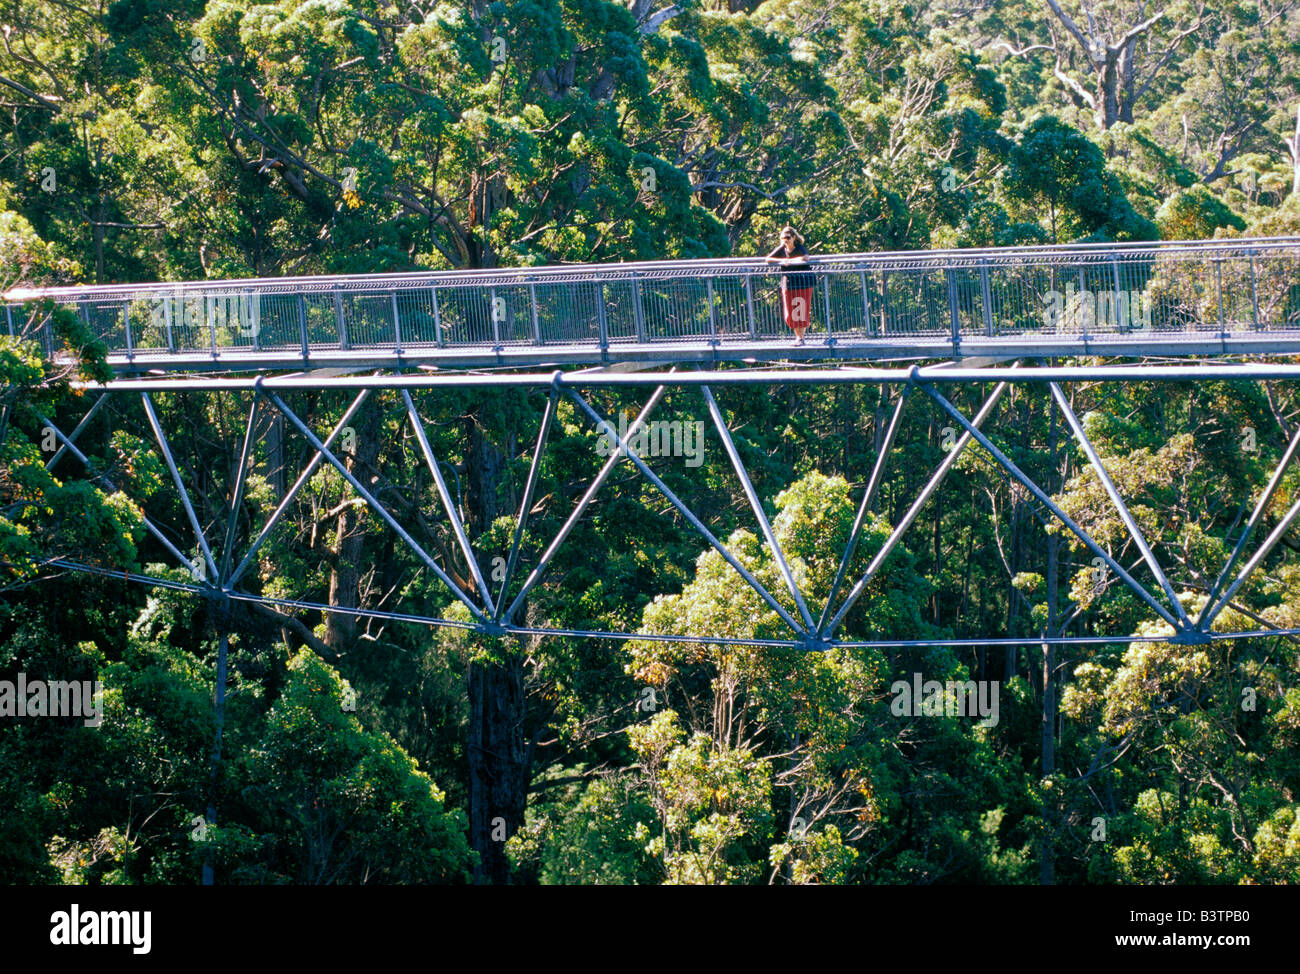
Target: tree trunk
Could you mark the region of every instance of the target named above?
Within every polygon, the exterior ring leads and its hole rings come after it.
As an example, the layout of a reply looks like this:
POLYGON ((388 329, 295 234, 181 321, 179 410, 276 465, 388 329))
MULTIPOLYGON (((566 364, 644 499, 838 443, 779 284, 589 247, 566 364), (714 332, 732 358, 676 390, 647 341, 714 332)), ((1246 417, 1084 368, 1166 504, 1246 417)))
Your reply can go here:
MULTIPOLYGON (((524 675, 523 657, 512 641, 498 640, 494 660, 472 660, 466 669, 469 704, 468 746, 470 843, 480 858, 474 874, 475 883, 500 885, 510 883, 511 875, 504 841, 523 824, 530 771, 526 751, 524 675)), ((488 439, 473 412, 465 418, 466 466, 468 528, 473 537, 482 534, 502 512, 500 493, 507 457, 488 439)), ((481 569, 490 572, 490 558, 480 554, 481 569)))
MULTIPOLYGON (((330 580, 329 605, 356 609, 360 603, 360 583, 364 561, 365 531, 358 528, 366 511, 359 505, 347 505, 338 515, 337 534, 330 580)), ((378 397, 370 397, 353 416, 352 436, 345 431, 340 437, 341 451, 336 452, 349 471, 373 493, 373 471, 378 459, 382 416, 378 397), (353 448, 350 453, 345 451, 349 444, 353 448)), ((352 648, 357 637, 357 617, 348 614, 332 613, 327 615, 324 642, 336 655, 341 656, 352 648)), ((350 489, 346 487, 344 497, 348 496, 350 489)))

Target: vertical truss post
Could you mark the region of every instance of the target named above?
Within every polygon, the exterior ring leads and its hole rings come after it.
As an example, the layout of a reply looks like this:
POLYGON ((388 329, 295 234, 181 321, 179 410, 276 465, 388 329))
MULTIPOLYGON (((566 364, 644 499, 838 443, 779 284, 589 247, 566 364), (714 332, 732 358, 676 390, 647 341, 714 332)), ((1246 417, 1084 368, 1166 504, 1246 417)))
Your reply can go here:
POLYGON ((746 470, 717 403, 708 385, 700 387, 714 425, 717 429, 725 449, 775 560, 781 575, 800 613, 806 629, 812 630, 814 623, 765 512, 746 470))
MULTIPOLYGON (((971 434, 967 432, 956 441, 918 496, 869 564, 863 576, 849 593, 844 602, 823 631, 824 638, 831 638, 876 573, 878 572, 934 492, 943 481, 971 440, 971 434)), ((996 407, 1008 386, 1005 381, 997 385, 976 416, 974 423, 976 427, 983 424, 996 407)))
POLYGON ((1256 504, 1231 555, 1215 580, 1205 604, 1196 621, 1199 628, 1206 628, 1213 617, 1207 617, 1218 596, 1222 586, 1235 566, 1251 536, 1263 517, 1286 472, 1300 447, 1300 427, 1298 427, 1288 444, 1267 485, 1256 504))
POLYGON ((1111 479, 1093 445, 1088 438, 1058 384, 1052 381, 1049 385, 1052 395, 1093 468, 1098 478, 1146 563, 1164 591, 1184 627, 1189 628, 1193 626, 1174 590, 1111 479))
POLYGON ((495 606, 467 536, 465 529, 430 446, 424 427, 409 391, 402 388, 402 395, 423 456, 433 476, 438 492, 472 576, 482 596, 488 612, 495 614, 495 606))
POLYGON ((148 392, 142 392, 141 397, 149 421, 158 440, 163 458, 171 474, 183 507, 196 537, 201 552, 214 583, 219 583, 220 576, 215 561, 180 474, 159 421, 155 412, 148 392))
MULTIPOLYGON (((703 523, 649 467, 635 452, 627 448, 626 443, 615 429, 612 434, 618 444, 618 454, 627 456, 641 472, 664 496, 719 554, 726 562, 732 566, 759 596, 770 605, 793 632, 802 635, 807 633, 792 616, 713 534, 703 523)), ((596 424, 606 423, 583 398, 570 389, 565 390, 596 424)))
POLYGON ((540 323, 538 305, 537 300, 536 287, 535 283, 529 283, 529 290, 531 321, 533 339, 535 345, 540 346, 543 344, 540 328, 540 323))
POLYGON ((10 337, 14 337, 15 332, 11 305, 7 304, 6 303, 5 308, 6 319, 8 330, 10 337))
POLYGON ((220 572, 217 581, 224 590, 231 566, 237 524, 248 474, 248 463, 251 453, 259 400, 255 393, 250 408, 249 416, 236 474, 236 479, 222 552, 222 559, 220 572))
POLYGON ((884 469, 898 430, 904 406, 910 392, 910 387, 904 386, 901 391, 895 409, 878 454, 868 483, 856 515, 836 577, 827 595, 826 603, 817 625, 817 632, 825 632, 828 617, 855 551, 857 542, 883 477, 884 469))
MULTIPOLYGON (((611 454, 542 555, 507 610, 499 614, 508 624, 528 593, 539 582, 554 556, 621 458, 623 446, 621 439, 617 448, 611 454)), ((665 393, 665 386, 658 386, 629 429, 630 434, 638 431, 665 393)), ((535 466, 540 455, 536 454, 533 461, 535 466)), ((597 419, 598 428, 601 421, 597 419)), ((517 533, 522 533, 517 527, 517 533)))
POLYGON ((508 588, 514 573, 540 470, 541 460, 556 410, 559 390, 554 386, 548 397, 521 504, 520 512, 513 535, 510 551, 493 615, 494 624, 500 621, 504 601, 508 594, 508 588))
MULTIPOLYGON (((323 459, 321 452, 317 451, 278 505, 237 567, 225 579, 226 590, 232 589, 245 572, 255 556, 298 493, 309 480, 323 459)), ((352 417, 369 396, 370 389, 362 389, 345 412, 337 425, 325 441, 326 445, 332 444, 348 424, 352 417)))
POLYGON ((362 498, 367 504, 411 549, 430 570, 451 590, 452 594, 466 606, 477 621, 485 625, 488 621, 482 612, 455 582, 397 521, 346 466, 284 403, 274 392, 261 391, 316 450, 328 461, 362 498))
POLYGON ((929 384, 924 384, 922 389, 951 416, 970 432, 992 457, 1060 520, 1097 556, 1128 585, 1131 590, 1177 631, 1182 629, 1181 623, 1142 586, 1107 552, 1093 539, 1004 453, 976 428, 945 398, 929 384))

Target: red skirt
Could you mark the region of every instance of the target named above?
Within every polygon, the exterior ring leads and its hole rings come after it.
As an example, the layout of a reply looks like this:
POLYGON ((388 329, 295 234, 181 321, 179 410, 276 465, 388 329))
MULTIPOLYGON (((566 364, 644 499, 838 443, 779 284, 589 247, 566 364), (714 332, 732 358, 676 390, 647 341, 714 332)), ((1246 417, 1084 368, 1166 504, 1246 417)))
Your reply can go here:
POLYGON ((807 329, 810 323, 810 315, 812 288, 791 289, 781 288, 782 307, 785 323, 793 330, 797 332, 807 329))

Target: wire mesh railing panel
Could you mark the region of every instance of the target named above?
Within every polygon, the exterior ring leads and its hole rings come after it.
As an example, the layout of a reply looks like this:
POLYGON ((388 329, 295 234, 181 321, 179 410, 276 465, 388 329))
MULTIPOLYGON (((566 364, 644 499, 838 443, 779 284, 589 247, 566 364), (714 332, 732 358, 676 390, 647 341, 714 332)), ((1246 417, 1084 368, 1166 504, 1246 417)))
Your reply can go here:
POLYGON ((910 270, 881 273, 881 307, 886 323, 882 331, 884 335, 896 338, 913 338, 951 336, 952 330, 946 276, 942 269, 930 270, 910 270))
POLYGON ((1259 309, 1259 318, 1262 328, 1274 331, 1286 331, 1300 329, 1300 253, 1273 254, 1254 256, 1255 299, 1259 309))
POLYGON ((701 278, 680 278, 676 279, 645 279, 640 284, 644 314, 646 340, 651 341, 666 341, 711 337, 707 282, 701 278))
POLYGON ((437 347, 440 339, 440 317, 436 306, 437 298, 433 288, 396 290, 393 295, 397 310, 398 327, 402 346, 437 347))

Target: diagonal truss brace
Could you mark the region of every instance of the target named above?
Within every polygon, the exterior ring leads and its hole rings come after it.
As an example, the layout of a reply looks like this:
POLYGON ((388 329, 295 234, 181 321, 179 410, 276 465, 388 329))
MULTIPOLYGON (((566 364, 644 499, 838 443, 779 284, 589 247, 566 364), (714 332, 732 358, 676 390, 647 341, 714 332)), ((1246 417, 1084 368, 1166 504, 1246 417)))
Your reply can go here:
MULTIPOLYGON (((1250 571, 1243 571, 1222 599, 1218 598, 1220 591, 1272 500, 1287 470, 1300 447, 1300 428, 1297 428, 1256 505, 1230 557, 1218 576, 1196 621, 1199 628, 1207 631, 1215 618, 1266 554, 1282 538, 1279 533, 1275 539, 1271 533, 1253 562, 1250 571)), ((1294 518, 1297 509, 1294 505, 1281 522, 1288 527, 1294 518)))
POLYGON ((338 458, 274 392, 260 390, 270 401, 308 441, 316 451, 328 461, 364 500, 367 504, 411 549, 420 559, 451 591, 454 596, 465 605, 478 622, 487 624, 488 620, 482 611, 442 568, 396 520, 384 506, 338 458))
POLYGON ((1098 478, 1146 563, 1161 586, 1182 623, 1182 628, 1193 628, 1194 624, 1185 611, 1172 586, 1145 539, 1139 527, 1126 506, 1094 447, 1086 435, 1077 417, 1057 383, 1051 381, 1049 385, 1052 395, 1093 468, 1098 478))
POLYGON ((903 385, 895 410, 876 459, 870 478, 857 512, 836 577, 829 591, 817 629, 820 634, 826 631, 827 621, 855 551, 867 514, 871 509, 877 492, 882 481, 885 468, 911 387, 903 385))
MULTIPOLYGON (((826 639, 830 639, 861 595, 870 581, 879 570, 910 527, 933 493, 940 485, 971 441, 971 433, 969 429, 953 446, 908 510, 869 564, 863 576, 849 593, 844 603, 821 634, 826 639)), ((974 427, 982 425, 995 408, 1008 387, 1008 383, 1004 381, 997 385, 976 416, 974 427)), ((884 451, 877 459, 877 464, 881 463, 884 451)), ((897 411, 901 411, 902 399, 897 411)))
POLYGON ((691 525, 774 611, 793 632, 801 635, 807 633, 802 627, 759 581, 713 534, 686 505, 623 440, 616 429, 599 415, 585 400, 572 389, 566 389, 567 393, 598 427, 603 426, 617 443, 617 449, 612 459, 616 460, 624 456, 631 460, 641 473, 651 482, 691 525))
POLYGON ((219 579, 224 589, 230 570, 239 512, 242 504, 246 484, 259 401, 258 397, 254 396, 252 402, 236 475, 236 481, 232 497, 222 552, 221 572, 219 579))
MULTIPOLYGON (((98 398, 76 426, 68 435, 68 440, 74 442, 106 402, 111 394, 106 391, 98 398)), ((59 448, 45 465, 46 471, 52 471, 64 453, 68 451, 68 447, 61 444, 59 448)))
POLYGON ((814 629, 814 623, 765 512, 737 450, 718 405, 708 386, 702 386, 701 391, 712 419, 765 538, 772 552, 783 579, 803 619, 807 630, 814 629))
POLYGON ((148 392, 142 392, 141 396, 147 417, 158 441, 164 461, 167 466, 186 514, 211 577, 219 581, 219 572, 206 538, 165 436, 148 392))
MULTIPOLYGON (((96 472, 90 459, 64 434, 52 423, 37 411, 36 418, 52 431, 55 435, 92 476, 114 493, 120 493, 119 489, 106 475, 96 472)), ((195 569, 192 560, 179 550, 163 532, 147 517, 141 513, 142 521, 145 527, 177 560, 181 566, 192 573, 195 569)))
POLYGON ((408 390, 403 389, 401 393, 422 453, 434 479, 440 498, 448 516, 459 545, 488 612, 495 617, 496 608, 469 541, 458 511, 432 451, 421 419, 408 390))
MULTIPOLYGON (((622 444, 620 440, 619 449, 613 451, 562 526, 526 579, 519 592, 504 613, 500 614, 508 625, 513 625, 513 617, 527 595, 540 581, 555 555, 599 490, 617 465, 622 456, 622 444)), ((665 393, 665 386, 657 387, 628 430, 629 436, 639 430, 665 393)), ((517 526, 516 539, 522 535, 522 528, 517 526)), ((540 456, 540 451, 533 456, 535 466, 540 456)), ((504 598, 505 588, 501 591, 504 598)), ((534 474, 530 470, 530 479, 534 474)))
POLYGON ((954 419, 970 432, 991 456, 1078 537, 1093 553, 1104 561, 1130 589, 1178 632, 1184 631, 1185 627, 1092 538, 1008 457, 982 433, 958 410, 929 383, 921 385, 925 392, 933 399, 954 419))
POLYGON ((493 614, 493 623, 500 623, 504 601, 517 565, 520 548, 530 512, 538 478, 543 454, 557 407, 559 388, 555 385, 549 394, 531 463, 512 540, 510 551, 498 594, 498 602, 493 614))
MULTIPOLYGON (((318 448, 312 458, 278 505, 237 567, 223 580, 223 588, 229 593, 251 564, 253 559, 279 522, 296 496, 311 478, 324 457, 318 448)), ((349 406, 337 425, 325 441, 326 446, 331 445, 347 426, 352 417, 369 396, 370 389, 362 389, 349 406)))

